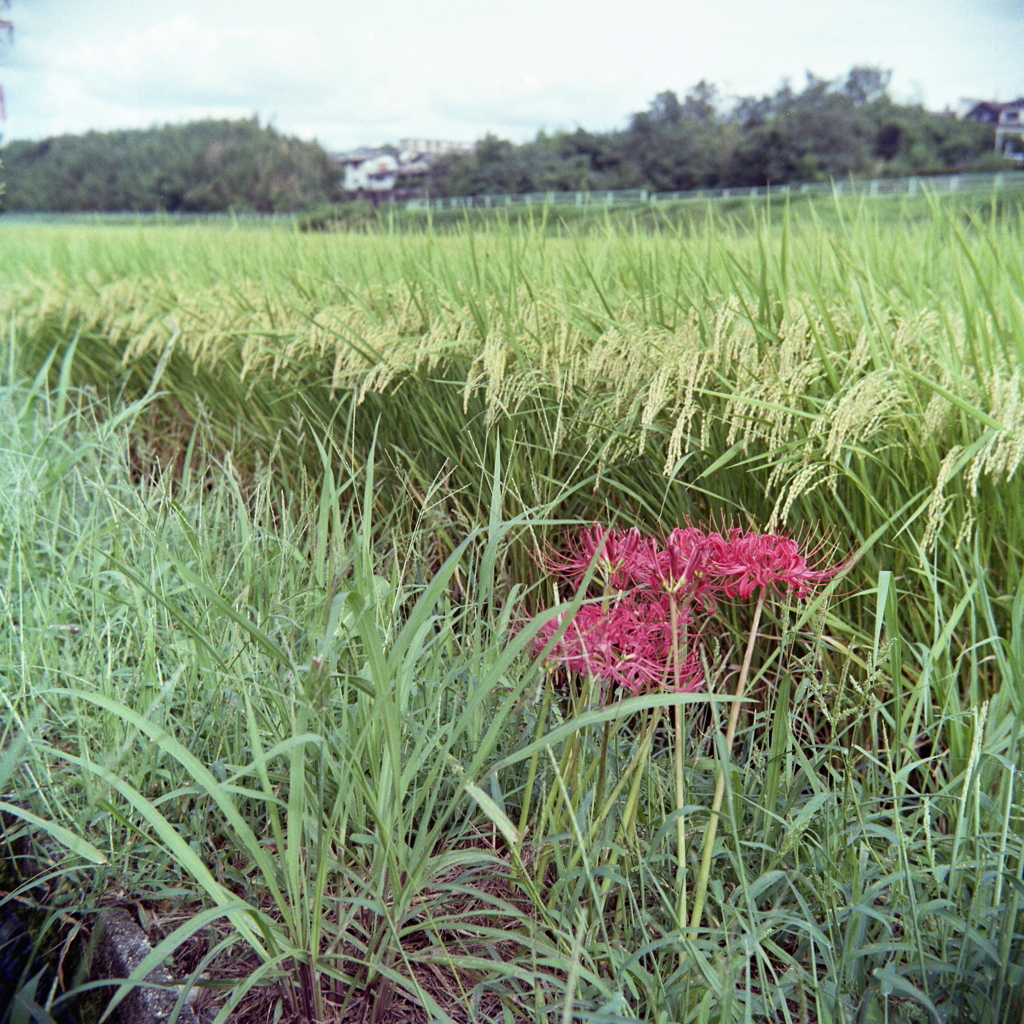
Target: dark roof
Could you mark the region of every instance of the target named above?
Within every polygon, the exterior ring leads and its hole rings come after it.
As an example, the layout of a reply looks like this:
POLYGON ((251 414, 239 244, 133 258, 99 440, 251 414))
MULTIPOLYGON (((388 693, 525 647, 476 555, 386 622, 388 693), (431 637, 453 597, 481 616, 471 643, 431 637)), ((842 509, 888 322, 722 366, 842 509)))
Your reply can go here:
POLYGON ((1024 96, 1009 102, 983 101, 977 103, 969 109, 963 117, 984 123, 996 124, 1002 111, 1006 109, 1017 108, 1024 108, 1024 96))

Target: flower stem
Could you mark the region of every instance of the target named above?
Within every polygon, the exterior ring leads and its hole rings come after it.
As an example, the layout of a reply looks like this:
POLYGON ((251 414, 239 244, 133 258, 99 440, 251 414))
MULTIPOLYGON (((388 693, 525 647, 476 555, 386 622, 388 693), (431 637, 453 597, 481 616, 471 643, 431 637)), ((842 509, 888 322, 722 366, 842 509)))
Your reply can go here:
POLYGON ((725 776, 731 757, 732 747, 739 720, 741 701, 747 683, 760 621, 766 597, 766 588, 762 587, 754 613, 744 657, 735 693, 736 698, 731 710, 725 738, 725 762, 719 767, 709 820, 704 835, 700 867, 694 894, 694 903, 689 919, 690 931, 687 937, 694 938, 700 923, 706 897, 715 837, 725 789, 725 776))
MULTIPOLYGON (((605 721, 604 726, 600 753, 596 800, 594 805, 599 808, 603 798, 606 770, 606 761, 612 725, 605 721)), ((607 616, 611 598, 611 580, 610 576, 605 580, 602 598, 602 614, 607 616)), ((599 690, 598 704, 603 707, 607 695, 603 686, 599 690)))
POLYGON ((604 796, 604 792, 606 773, 606 765, 610 740, 613 730, 617 731, 620 720, 616 720, 614 727, 609 721, 604 723, 599 759, 598 777, 594 804, 597 808, 601 807, 604 796))
MULTIPOLYGON (((674 741, 674 772, 675 778, 677 849, 677 888, 678 892, 677 921, 679 929, 685 928, 687 923, 686 910, 686 893, 687 889, 686 874, 685 825, 683 810, 685 803, 683 760, 683 716, 681 704, 674 707, 675 736, 674 741)), ((670 601, 671 651, 674 689, 679 690, 683 653, 680 648, 678 607, 674 597, 670 601)))
POLYGON ((687 914, 686 910, 687 896, 685 831, 685 818, 684 814, 685 798, 683 775, 683 718, 681 705, 676 705, 674 709, 675 739, 674 745, 675 767, 677 852, 677 885, 678 893, 677 914, 678 928, 683 929, 687 924, 687 914))

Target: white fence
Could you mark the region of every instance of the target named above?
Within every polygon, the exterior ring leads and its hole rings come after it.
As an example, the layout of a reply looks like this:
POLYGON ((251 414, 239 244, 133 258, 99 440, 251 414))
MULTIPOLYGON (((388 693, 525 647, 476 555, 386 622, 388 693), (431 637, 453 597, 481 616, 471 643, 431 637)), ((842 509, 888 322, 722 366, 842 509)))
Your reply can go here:
POLYGON ((826 195, 837 194, 879 196, 884 195, 915 195, 926 191, 938 194, 988 192, 1024 186, 1024 170, 992 173, 979 173, 868 179, 850 179, 788 185, 720 188, 670 192, 651 192, 645 190, 554 191, 517 194, 478 195, 408 200, 404 207, 409 210, 486 209, 514 206, 574 205, 614 205, 813 194, 826 195))
POLYGON ((407 200, 405 209, 442 209, 497 208, 513 206, 576 205, 604 205, 644 203, 652 200, 652 194, 646 189, 630 190, 557 191, 511 194, 479 195, 407 200))

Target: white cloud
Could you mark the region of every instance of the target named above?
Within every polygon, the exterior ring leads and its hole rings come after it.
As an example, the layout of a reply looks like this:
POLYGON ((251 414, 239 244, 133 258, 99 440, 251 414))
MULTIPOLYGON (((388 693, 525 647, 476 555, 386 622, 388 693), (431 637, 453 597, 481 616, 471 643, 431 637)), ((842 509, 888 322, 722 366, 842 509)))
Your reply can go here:
POLYGON ((63 47, 54 47, 48 63, 51 73, 87 82, 89 93, 99 99, 124 105, 158 104, 165 106, 208 104, 215 106, 249 105, 269 97, 306 97, 325 79, 327 70, 323 46, 312 31, 255 27, 222 28, 203 25, 195 15, 181 15, 138 31, 112 33, 103 37, 77 40, 63 47))
POLYGON ((333 148, 375 142, 408 134, 473 139, 490 130, 522 141, 540 128, 614 128, 665 88, 682 91, 703 77, 728 93, 770 92, 786 76, 799 85, 807 69, 825 77, 839 76, 855 63, 874 63, 894 69, 894 91, 940 107, 965 95, 1008 97, 1024 91, 1024 67, 1017 57, 1024 17, 1019 0, 838 0, 639 0, 628 6, 618 0, 501 0, 392 0, 386 9, 353 0, 291 0, 287 7, 271 0, 179 0, 172 8, 131 0, 99 0, 74 5, 64 0, 14 0, 11 11, 18 30, 10 68, 0 71, 8 96, 10 137, 37 137, 60 132, 258 113, 285 131, 318 137, 333 148))

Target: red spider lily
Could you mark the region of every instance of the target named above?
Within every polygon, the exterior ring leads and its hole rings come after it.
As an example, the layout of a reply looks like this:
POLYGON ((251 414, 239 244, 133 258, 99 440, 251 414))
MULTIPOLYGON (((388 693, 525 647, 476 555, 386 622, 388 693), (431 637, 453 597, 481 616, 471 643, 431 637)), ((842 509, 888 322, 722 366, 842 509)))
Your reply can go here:
POLYGON ((690 597, 709 607, 714 607, 714 593, 721 588, 717 567, 717 550, 710 535, 697 527, 674 528, 660 549, 653 549, 648 570, 648 581, 652 588, 664 593, 673 599, 690 597))
POLYGON ((674 692, 680 692, 687 693, 701 691, 705 686, 705 679, 704 670, 700 659, 696 652, 691 651, 684 659, 678 670, 677 679, 669 679, 664 684, 665 688, 674 692))
MULTIPOLYGON (((601 653, 603 649, 602 639, 605 632, 604 621, 605 616, 597 605, 585 605, 576 612, 565 631, 548 652, 547 657, 549 661, 561 663, 570 671, 579 674, 598 673, 603 664, 601 653)), ((534 642, 535 648, 538 652, 548 645, 552 636, 562 626, 564 615, 559 615, 545 623, 540 629, 534 642)))
MULTIPOLYGON (((799 543, 789 536, 722 527, 720 532, 708 532, 692 525, 673 529, 661 545, 644 537, 638 529, 618 530, 597 525, 583 529, 567 542, 567 554, 549 556, 543 564, 550 571, 578 584, 593 562, 606 583, 621 591, 629 586, 630 592, 581 606, 546 657, 575 674, 586 675, 619 685, 635 694, 661 689, 683 692, 699 690, 706 684, 700 660, 694 652, 693 610, 714 611, 717 596, 746 599, 767 589, 805 599, 819 585, 834 577, 845 565, 822 566, 813 562, 816 551, 802 554, 799 543)), ((547 646, 563 619, 552 619, 540 631, 535 642, 538 651, 547 646)))
POLYGON ((597 574, 617 590, 642 580, 649 560, 648 544, 636 527, 623 530, 595 525, 579 531, 575 538, 568 537, 566 544, 567 552, 563 555, 552 553, 540 563, 547 571, 577 583, 584 575, 597 555, 597 574))
MULTIPOLYGON (((677 681, 670 678, 669 657, 671 642, 669 619, 665 608, 661 603, 630 596, 617 601, 606 613, 596 604, 585 605, 577 611, 565 632, 548 653, 547 660, 559 663, 571 672, 590 675, 621 686, 635 694, 662 688, 690 693, 703 687, 704 679, 699 659, 691 653, 680 667, 677 681)), ((553 618, 542 628, 535 642, 537 649, 545 647, 562 622, 553 618)))
POLYGON ((728 532, 728 538, 715 534, 714 570, 724 581, 724 590, 727 595, 747 599, 761 587, 770 587, 778 593, 789 592, 800 599, 810 595, 814 587, 834 577, 845 566, 841 564, 821 568, 812 566, 793 538, 780 534, 762 534, 734 529, 728 532))

